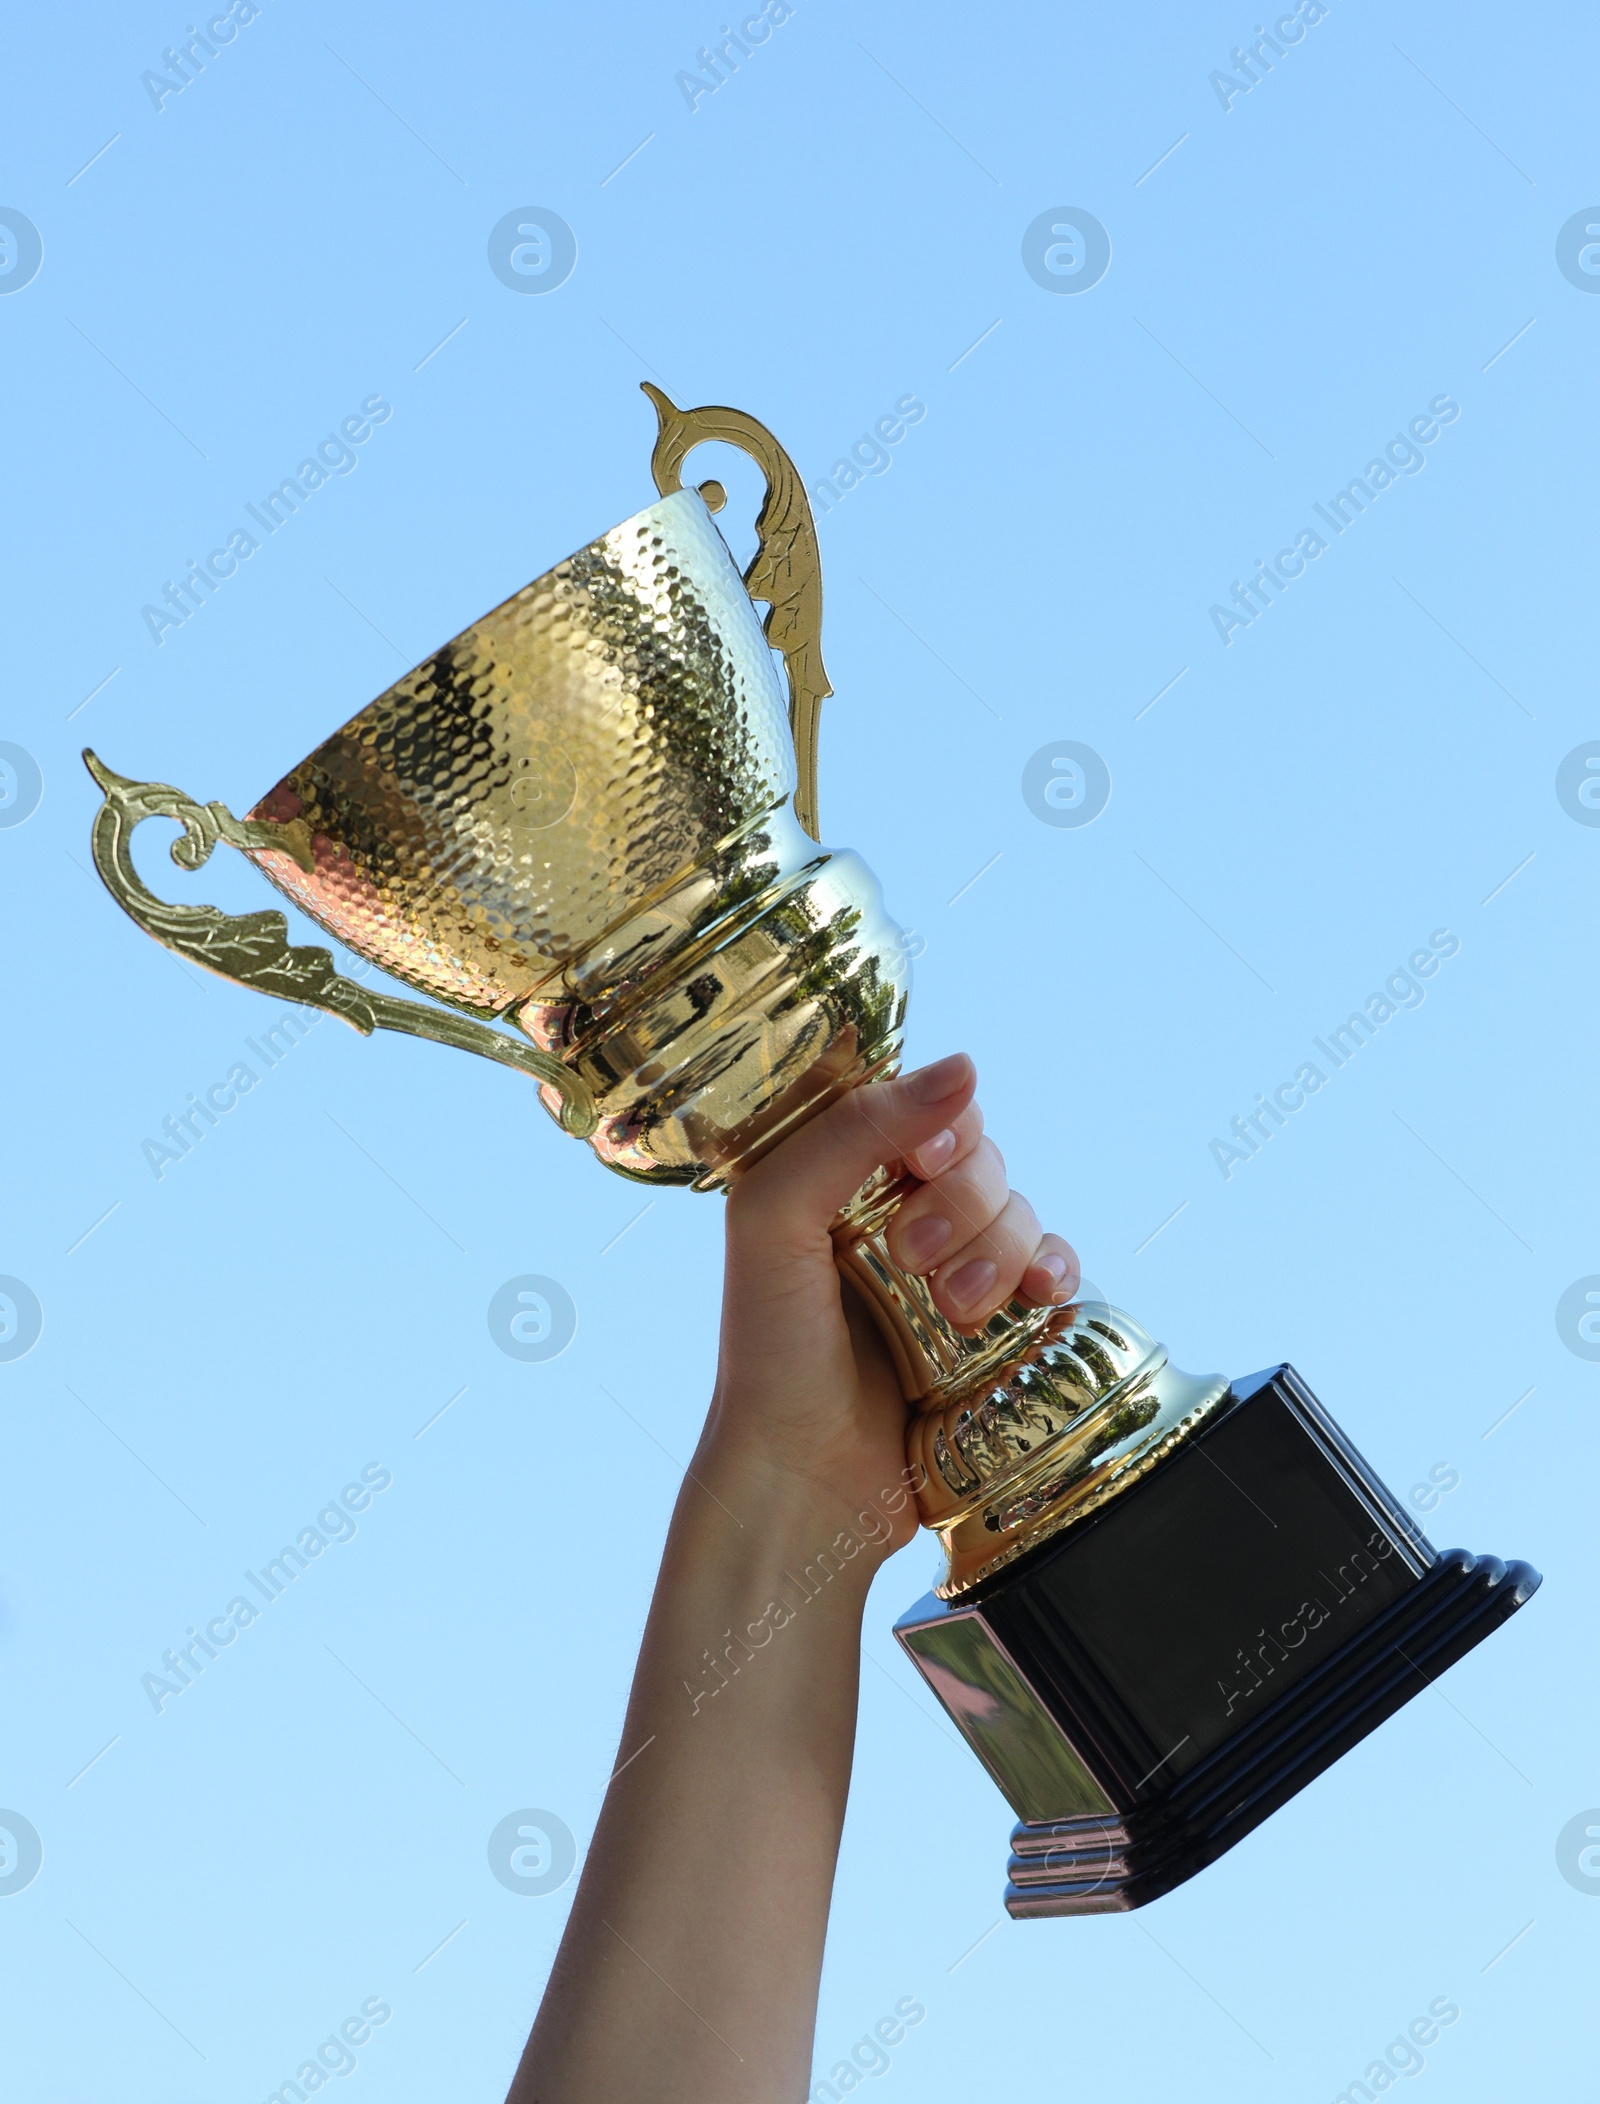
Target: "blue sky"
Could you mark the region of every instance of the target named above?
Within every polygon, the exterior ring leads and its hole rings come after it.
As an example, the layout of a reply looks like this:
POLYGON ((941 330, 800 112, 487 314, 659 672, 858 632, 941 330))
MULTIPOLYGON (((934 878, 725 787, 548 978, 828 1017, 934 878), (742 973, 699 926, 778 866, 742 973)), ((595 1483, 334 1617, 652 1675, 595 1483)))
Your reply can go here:
MULTIPOLYGON (((907 1996, 926 2006, 882 2080, 924 2100, 987 2092, 1282 2100, 1336 2095, 1440 1996, 1461 2011, 1427 2051, 1431 2096, 1471 2101, 1593 2080, 1597 1883, 1563 1878, 1571 1821, 1597 1804, 1593 1517, 1598 1365, 1578 1350, 1600 1146, 1579 1100, 1592 1066, 1596 855, 1577 750, 1600 739, 1590 607, 1599 275, 1587 269, 1597 23, 1576 7, 1306 5, 1261 57, 1254 15, 1211 5, 1086 10, 775 6, 710 93, 699 52, 724 18, 683 5, 457 11, 241 2, 179 91, 147 84, 188 18, 140 5, 23 12, 11 29, 0 189, 0 362, 11 407, 0 796, 10 1087, 0 1274, 24 1288, 0 1348, 8 1519, 0 1545, 0 1803, 42 1838, 42 1868, 0 1902, 11 2090, 27 2104, 213 2104, 268 2095, 349 2020, 363 2095, 497 2097, 519 2050, 573 1887, 528 1895, 490 1874, 489 1836, 533 1807, 588 1844, 675 1483, 710 1391, 720 1229, 717 1201, 622 1184, 552 1128, 517 1077, 428 1045, 317 1025, 158 1179, 143 1143, 250 1054, 275 1011, 168 958, 120 917, 86 866, 94 794, 77 751, 242 810, 329 729, 489 605, 649 500, 653 417, 637 383, 759 415, 818 485, 862 447, 819 520, 826 584, 823 834, 866 855, 920 947, 909 1053, 971 1048, 1014 1180, 1183 1366, 1243 1375, 1288 1356, 1395 1489, 1458 1475, 1425 1522, 1436 1542, 1532 1560, 1547 1583, 1525 1612, 1203 1877, 1129 1919, 996 1925, 1011 1812, 932 1707, 887 1632, 933 1570, 925 1538, 882 1574, 869 1611, 860 1743, 817 2035, 822 2069, 907 1996), (1231 1159, 1228 1133, 1441 930, 1457 947, 1253 1154, 1231 1159), (328 1548, 158 1715, 140 1682, 326 1510, 328 1548), (489 1302, 520 1277, 555 1280, 577 1315, 566 1350, 529 1361, 495 1349, 489 1302), (1070 743, 1098 759, 1110 791, 1090 824, 1042 824, 1023 787, 1037 754, 1070 743), (261 541, 178 626, 142 611, 241 530, 261 541), (270 534, 247 511, 322 446, 325 480, 270 534), (1376 460, 1365 509, 1327 509, 1376 460)), ((242 864, 184 878, 144 849, 169 895, 270 904, 242 864)), ((749 547, 754 476, 711 455, 735 548, 749 547)), ((685 1906, 714 1898, 716 1864, 684 1864, 685 1906)))

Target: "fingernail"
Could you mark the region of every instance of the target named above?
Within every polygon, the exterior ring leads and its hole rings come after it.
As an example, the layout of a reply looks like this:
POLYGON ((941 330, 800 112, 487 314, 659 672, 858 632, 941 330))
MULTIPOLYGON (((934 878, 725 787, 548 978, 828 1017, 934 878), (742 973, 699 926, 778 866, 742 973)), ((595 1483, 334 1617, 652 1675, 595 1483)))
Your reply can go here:
POLYGON ((948 1297, 960 1308, 967 1308, 981 1300, 991 1289, 997 1276, 995 1263, 985 1259, 971 1260, 944 1283, 948 1297))
POLYGON ((904 1263, 919 1267, 931 1261, 946 1244, 952 1232, 950 1220, 934 1215, 926 1215, 913 1220, 897 1238, 904 1263))
POLYGON ((953 1054, 933 1063, 908 1077, 908 1088, 912 1101, 919 1104, 933 1104, 951 1095, 969 1078, 970 1062, 965 1054, 953 1054))
POLYGON ((933 1178, 953 1154, 957 1143, 954 1131, 947 1127, 914 1150, 909 1161, 915 1173, 925 1181, 933 1178))
POLYGON ((1055 1253, 1051 1253, 1038 1260, 1034 1268, 1044 1272, 1050 1277, 1053 1287, 1059 1287, 1067 1269, 1064 1257, 1055 1253))

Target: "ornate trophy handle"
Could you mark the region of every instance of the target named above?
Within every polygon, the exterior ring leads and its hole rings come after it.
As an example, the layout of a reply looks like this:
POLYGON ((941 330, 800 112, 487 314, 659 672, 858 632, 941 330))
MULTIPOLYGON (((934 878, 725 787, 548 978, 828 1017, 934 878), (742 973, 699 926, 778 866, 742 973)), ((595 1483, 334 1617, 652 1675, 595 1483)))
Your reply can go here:
POLYGON ((658 386, 640 383, 657 411, 660 429, 650 465, 660 495, 668 496, 682 488, 681 468, 686 455, 700 443, 715 439, 736 445, 757 463, 766 479, 766 492, 757 521, 758 549, 742 580, 752 598, 766 601, 770 609, 762 626, 769 644, 783 654, 789 687, 791 728, 799 776, 793 805, 799 822, 813 839, 820 839, 816 780, 818 725, 821 703, 832 691, 820 653, 822 598, 820 556, 813 516, 800 474, 782 446, 762 424, 741 410, 712 405, 681 411, 658 386))
POLYGON ((130 844, 137 825, 150 816, 170 817, 184 828, 169 850, 176 866, 192 872, 203 866, 220 840, 239 850, 283 852, 308 872, 313 866, 311 840, 304 822, 239 821, 218 801, 202 806, 174 787, 121 778, 85 748, 84 761, 106 798, 94 821, 91 845, 96 868, 111 894, 139 927, 174 952, 228 980, 336 1015, 366 1036, 379 1027, 431 1039, 485 1056, 536 1078, 561 1096, 560 1124, 575 1137, 586 1138, 598 1123, 592 1097, 579 1078, 552 1056, 462 1015, 367 990, 338 974, 327 949, 289 946, 286 917, 274 909, 233 917, 210 905, 178 905, 162 900, 144 885, 133 864, 130 844))

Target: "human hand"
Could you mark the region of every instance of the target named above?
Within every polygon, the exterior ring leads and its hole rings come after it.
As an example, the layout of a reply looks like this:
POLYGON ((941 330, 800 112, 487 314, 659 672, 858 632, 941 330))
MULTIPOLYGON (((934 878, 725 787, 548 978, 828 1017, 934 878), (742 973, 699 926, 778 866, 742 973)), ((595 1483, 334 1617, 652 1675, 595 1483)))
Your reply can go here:
POLYGON ((818 1508, 819 1515, 884 1513, 883 1556, 912 1536, 917 1518, 905 1489, 905 1407, 887 1350, 871 1317, 838 1275, 829 1228, 837 1213, 875 1168, 899 1161, 924 1181, 899 1207, 887 1233, 890 1253, 903 1270, 927 1277, 939 1308, 957 1327, 973 1332, 1012 1296, 1040 1304, 1069 1300, 1080 1279, 1076 1255, 1059 1236, 1043 1234, 1029 1203, 1009 1189, 1000 1152, 983 1133, 973 1063, 959 1053, 897 1080, 860 1086, 815 1118, 735 1182, 728 1199, 726 1266, 718 1382, 696 1470, 749 1472, 818 1508))

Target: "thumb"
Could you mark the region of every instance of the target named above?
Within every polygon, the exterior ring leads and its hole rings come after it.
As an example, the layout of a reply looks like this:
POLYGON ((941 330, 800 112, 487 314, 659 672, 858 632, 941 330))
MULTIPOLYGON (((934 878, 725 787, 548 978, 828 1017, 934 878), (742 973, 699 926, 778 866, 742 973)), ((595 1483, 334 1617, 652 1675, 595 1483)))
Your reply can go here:
POLYGON ((972 1060, 964 1054, 954 1054, 902 1078, 860 1085, 806 1125, 736 1183, 730 1198, 742 1213, 760 1213, 764 1239, 806 1246, 825 1234, 839 1210, 877 1168, 900 1161, 954 1122, 975 1095, 976 1075, 972 1060))

